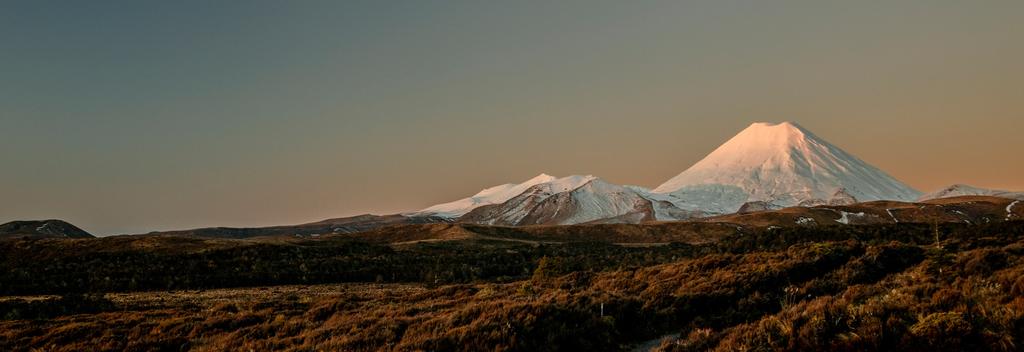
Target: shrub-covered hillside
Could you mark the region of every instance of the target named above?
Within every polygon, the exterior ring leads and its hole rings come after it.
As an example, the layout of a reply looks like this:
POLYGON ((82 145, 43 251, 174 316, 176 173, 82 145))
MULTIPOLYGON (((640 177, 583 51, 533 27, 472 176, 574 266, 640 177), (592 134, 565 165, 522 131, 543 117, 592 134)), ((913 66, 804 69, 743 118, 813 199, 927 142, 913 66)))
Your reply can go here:
MULTIPOLYGON (((561 252, 552 249, 529 263, 529 273, 495 281, 483 277, 460 284, 354 284, 178 292, 150 292, 4 299, 0 305, 7 320, 0 321, 0 350, 56 349, 61 350, 224 350, 521 350, 625 350, 642 347, 671 351, 800 350, 1012 351, 1021 349, 1024 338, 1024 223, 1011 222, 971 227, 881 226, 767 230, 749 233, 714 244, 665 246, 612 251, 609 244, 564 244, 531 248, 568 246, 561 252), (579 252, 564 250, 578 245, 579 252)), ((432 248, 434 255, 461 253, 481 244, 473 242, 432 248)))

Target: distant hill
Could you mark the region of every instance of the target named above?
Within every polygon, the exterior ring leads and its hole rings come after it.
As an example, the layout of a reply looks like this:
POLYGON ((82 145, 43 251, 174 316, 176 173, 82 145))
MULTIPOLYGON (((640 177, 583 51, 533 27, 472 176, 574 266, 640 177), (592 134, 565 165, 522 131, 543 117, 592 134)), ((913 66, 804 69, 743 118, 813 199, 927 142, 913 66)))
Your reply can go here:
POLYGON ((60 220, 50 219, 52 220, 22 221, 16 221, 0 224, 0 239, 5 238, 94 238, 95 236, 67 222, 60 220))
POLYGON ((924 195, 918 198, 918 201, 923 201, 935 199, 963 196, 991 196, 1021 200, 1024 199, 1024 192, 1013 192, 1009 191, 983 188, 962 184, 954 184, 933 192, 924 195))
POLYGON ((427 216, 383 215, 367 215, 330 219, 306 224, 248 228, 217 227, 182 230, 150 232, 146 235, 193 236, 223 238, 242 238, 284 236, 310 236, 333 233, 355 233, 392 225, 443 223, 451 221, 443 217, 427 216))
POLYGON ((845 224, 854 225, 908 223, 956 223, 975 224, 1024 219, 1024 204, 1017 200, 999 197, 985 196, 962 196, 930 200, 921 202, 875 201, 843 205, 827 205, 811 207, 796 207, 739 214, 732 214, 701 219, 696 221, 711 222, 723 222, 751 226, 776 226, 780 227, 799 226, 811 226, 845 224))
POLYGON ((388 244, 413 244, 417 243, 474 240, 526 243, 535 245, 542 244, 580 242, 597 242, 633 245, 663 244, 672 242, 696 244, 714 242, 726 236, 737 233, 736 225, 723 223, 681 222, 659 222, 639 224, 595 224, 559 225, 501 226, 469 224, 465 223, 406 225, 385 227, 364 232, 338 235, 343 238, 356 239, 366 242, 388 244))

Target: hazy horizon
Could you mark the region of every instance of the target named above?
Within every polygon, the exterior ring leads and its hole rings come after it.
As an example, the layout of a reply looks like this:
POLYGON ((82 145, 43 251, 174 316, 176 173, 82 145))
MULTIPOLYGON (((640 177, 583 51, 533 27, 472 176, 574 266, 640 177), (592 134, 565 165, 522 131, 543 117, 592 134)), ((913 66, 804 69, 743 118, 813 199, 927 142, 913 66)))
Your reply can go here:
POLYGON ((300 223, 366 213, 393 214, 469 196, 486 187, 525 180, 544 172, 553 175, 592 174, 614 183, 653 187, 678 174, 753 122, 794 122, 924 193, 955 183, 998 189, 1024 190, 1021 133, 1024 120, 1024 2, 970 3, 939 1, 829 3, 708 1, 682 3, 548 2, 485 3, 253 2, 244 4, 185 2, 146 4, 128 2, 21 2, 0 4, 0 37, 6 45, 0 61, 6 75, 0 83, 0 193, 0 221, 61 218, 97 235, 217 226, 259 226, 300 223))

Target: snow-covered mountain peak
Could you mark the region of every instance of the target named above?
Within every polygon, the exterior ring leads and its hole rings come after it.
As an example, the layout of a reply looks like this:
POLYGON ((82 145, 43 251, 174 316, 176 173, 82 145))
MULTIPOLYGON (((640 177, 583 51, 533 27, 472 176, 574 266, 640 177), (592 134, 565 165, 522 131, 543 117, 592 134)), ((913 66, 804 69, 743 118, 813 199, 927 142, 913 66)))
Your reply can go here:
POLYGON ((787 121, 777 123, 767 122, 754 122, 736 136, 746 135, 746 138, 767 139, 803 138, 803 136, 811 133, 796 123, 787 121))
POLYGON ((735 212, 744 204, 773 208, 797 205, 849 204, 854 202, 884 199, 911 201, 921 194, 793 122, 768 123, 759 121, 748 126, 694 165, 653 190, 635 186, 620 186, 606 182, 592 175, 575 175, 559 178, 544 173, 518 184, 506 184, 484 189, 471 197, 433 206, 409 215, 429 215, 447 217, 459 221, 498 225, 565 224, 605 221, 638 222, 652 220, 672 220, 735 212))
POLYGON ((557 193, 571 191, 584 185, 599 178, 592 175, 572 175, 537 184, 544 186, 546 190, 552 193, 557 193))
POLYGON ((549 182, 553 180, 557 179, 557 177, 549 175, 545 173, 542 173, 524 182, 525 183, 532 183, 537 184, 535 183, 549 182))
POLYGON ((575 224, 596 221, 621 222, 638 222, 658 219, 658 215, 674 216, 668 219, 677 219, 683 215, 681 211, 668 204, 655 204, 633 189, 613 184, 591 175, 574 175, 535 185, 518 195, 503 203, 480 207, 471 211, 459 219, 459 221, 496 225, 571 224, 575 224))
MULTIPOLYGON (((537 184, 548 182, 558 179, 556 177, 544 173, 518 184, 511 183, 490 187, 482 190, 470 198, 477 198, 490 197, 498 194, 502 194, 506 193, 510 190, 514 190, 520 188, 523 190, 537 184)), ((515 193, 505 198, 506 199, 510 198, 515 195, 515 193)))
POLYGON ((510 183, 491 187, 484 189, 472 196, 451 202, 435 205, 424 209, 418 212, 410 213, 413 215, 430 215, 453 218, 458 217, 478 207, 486 205, 502 203, 522 193, 535 185, 548 183, 559 179, 555 177, 541 172, 541 174, 523 182, 518 184, 510 183))
MULTIPOLYGON (((751 125, 737 134, 696 164, 692 166, 690 170, 714 169, 749 170, 765 167, 774 168, 784 168, 793 162, 793 156, 797 154, 813 154, 816 149, 829 152, 830 146, 805 129, 791 122, 773 123, 758 122, 751 125)), ((670 180, 653 191, 662 192, 678 189, 678 185, 670 180)))
POLYGON ((754 123, 736 135, 693 166, 656 188, 652 192, 673 195, 680 199, 682 208, 695 208, 723 212, 734 212, 744 203, 750 201, 764 201, 783 206, 796 205, 802 201, 815 199, 828 200, 839 190, 845 188, 845 193, 859 200, 891 199, 896 200, 914 200, 920 193, 876 168, 820 138, 806 129, 792 122, 777 123, 754 123))

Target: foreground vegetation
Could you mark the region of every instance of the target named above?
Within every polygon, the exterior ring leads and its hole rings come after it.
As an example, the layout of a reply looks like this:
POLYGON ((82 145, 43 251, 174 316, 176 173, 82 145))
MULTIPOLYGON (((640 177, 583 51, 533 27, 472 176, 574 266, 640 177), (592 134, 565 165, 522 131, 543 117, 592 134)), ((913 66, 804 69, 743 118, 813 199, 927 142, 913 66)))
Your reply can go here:
MULTIPOLYGON (((40 249, 37 266, 57 266, 86 277, 83 286, 52 285, 55 269, 35 269, 41 280, 2 281, 9 293, 61 293, 46 297, 7 297, 0 301, 0 350, 226 350, 623 350, 642 345, 665 351, 804 350, 1021 350, 1024 335, 1024 222, 1011 222, 976 226, 889 225, 750 230, 713 243, 666 245, 634 248, 605 243, 538 244, 496 241, 427 242, 395 247, 347 238, 318 243, 209 243, 186 250, 144 250, 146 258, 161 258, 159 264, 185 266, 213 260, 204 270, 169 272, 175 283, 216 286, 206 278, 233 272, 244 278, 222 284, 229 288, 253 280, 279 284, 300 279, 301 268, 274 277, 275 268, 295 268, 303 258, 307 281, 368 281, 377 283, 226 289, 197 291, 109 293, 130 289, 119 284, 104 287, 96 282, 125 282, 112 263, 92 269, 67 257, 40 249), (267 269, 217 272, 231 260, 267 269), (327 268, 342 271, 330 277, 323 263, 347 263, 327 268), (91 287, 92 293, 71 294, 75 287, 91 287)), ((158 265, 155 269, 119 269, 150 276, 157 284, 167 279, 158 265)), ((111 258, 143 258, 108 248, 111 258)))
MULTIPOLYGON (((659 235, 674 232, 671 227, 640 236, 613 232, 595 232, 593 236, 575 235, 571 241, 561 231, 568 227, 552 227, 549 233, 524 234, 516 228, 472 228, 487 236, 445 241, 422 236, 414 226, 411 235, 397 231, 364 235, 342 235, 319 238, 276 238, 253 240, 236 240, 165 236, 126 236, 85 240, 51 239, 0 240, 0 295, 95 293, 153 290, 187 290, 296 284, 315 284, 349 282, 381 282, 441 284, 514 281, 530 277, 542 258, 548 258, 551 272, 608 271, 655 265, 717 253, 744 253, 760 250, 782 250, 796 243, 861 239, 877 243, 893 240, 922 245, 935 241, 932 225, 902 224, 865 226, 837 226, 810 228, 739 229, 728 228, 731 234, 710 241, 659 235), (661 242, 678 238, 684 242, 661 242), (646 236, 656 243, 643 243, 646 236), (632 245, 617 245, 630 240, 632 245)), ((975 238, 1000 229, 1018 226, 1011 222, 977 227, 960 224, 943 224, 938 230, 947 236, 975 238)), ((692 225, 683 223, 675 226, 686 228, 692 225)))

